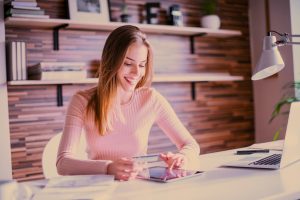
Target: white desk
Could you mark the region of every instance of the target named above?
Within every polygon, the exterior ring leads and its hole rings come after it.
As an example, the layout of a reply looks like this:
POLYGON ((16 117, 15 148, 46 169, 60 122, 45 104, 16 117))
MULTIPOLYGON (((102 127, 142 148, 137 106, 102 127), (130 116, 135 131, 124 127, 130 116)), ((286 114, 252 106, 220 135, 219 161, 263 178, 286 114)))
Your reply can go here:
POLYGON ((231 150, 212 154, 201 155, 199 161, 199 168, 202 170, 206 170, 206 172, 199 176, 172 183, 159 183, 141 180, 133 180, 126 182, 117 182, 117 186, 111 198, 113 200, 165 200, 169 199, 192 200, 206 199, 211 200, 229 199, 246 200, 262 199, 267 198, 274 199, 300 199, 300 162, 280 170, 241 169, 239 168, 219 168, 217 167, 224 163, 238 158, 240 157, 234 154, 235 150, 231 150), (287 198, 287 193, 292 193, 293 198, 287 198), (285 194, 280 198, 269 198, 271 197, 280 196, 280 194, 285 194), (296 198, 295 197, 295 190, 296 194, 296 198))
POLYGON ((203 199, 214 200, 227 199, 248 200, 260 199, 288 192, 299 191, 298 195, 300 195, 300 162, 280 170, 239 169, 237 168, 215 168, 218 166, 227 161, 236 159, 237 155, 232 154, 236 151, 228 151, 200 156, 199 164, 203 163, 204 169, 209 170, 199 176, 172 183, 159 183, 139 180, 135 180, 127 182, 120 182, 112 197, 113 200, 121 199, 136 200, 134 199, 145 200, 165 200, 169 199, 196 200, 203 199))

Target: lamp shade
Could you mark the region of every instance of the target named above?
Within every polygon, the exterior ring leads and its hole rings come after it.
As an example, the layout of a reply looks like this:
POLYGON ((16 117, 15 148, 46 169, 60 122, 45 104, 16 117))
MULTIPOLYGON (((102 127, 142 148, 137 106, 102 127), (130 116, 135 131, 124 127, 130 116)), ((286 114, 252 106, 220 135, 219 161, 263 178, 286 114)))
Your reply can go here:
POLYGON ((263 79, 277 73, 278 72, 284 68, 284 63, 277 47, 275 44, 276 40, 276 36, 265 36, 264 41, 262 54, 261 55, 258 63, 256 67, 253 75, 251 79, 254 80, 258 80, 263 79))

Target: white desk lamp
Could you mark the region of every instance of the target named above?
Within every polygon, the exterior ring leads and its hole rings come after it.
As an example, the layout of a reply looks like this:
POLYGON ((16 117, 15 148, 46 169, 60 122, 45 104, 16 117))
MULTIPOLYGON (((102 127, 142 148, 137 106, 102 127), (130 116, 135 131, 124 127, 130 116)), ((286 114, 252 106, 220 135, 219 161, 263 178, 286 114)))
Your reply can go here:
POLYGON ((258 80, 266 78, 278 72, 284 68, 284 63, 280 54, 277 47, 280 46, 290 45, 295 44, 300 44, 300 42, 291 42, 290 39, 292 37, 300 37, 300 35, 290 35, 286 33, 279 33, 275 31, 270 31, 267 36, 264 37, 263 50, 258 63, 256 67, 253 75, 251 79, 254 80, 258 80), (271 34, 275 33, 279 35, 280 39, 276 41, 276 37, 271 34))

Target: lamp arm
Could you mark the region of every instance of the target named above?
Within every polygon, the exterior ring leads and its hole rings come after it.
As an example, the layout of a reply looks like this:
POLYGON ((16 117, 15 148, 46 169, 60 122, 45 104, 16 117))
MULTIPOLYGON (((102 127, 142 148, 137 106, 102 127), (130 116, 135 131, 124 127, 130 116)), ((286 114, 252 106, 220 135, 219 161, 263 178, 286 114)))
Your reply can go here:
POLYGON ((288 37, 300 37, 300 35, 288 35, 288 37))
POLYGON ((299 44, 300 46, 300 42, 288 42, 283 45, 292 45, 297 44, 298 45, 299 44))

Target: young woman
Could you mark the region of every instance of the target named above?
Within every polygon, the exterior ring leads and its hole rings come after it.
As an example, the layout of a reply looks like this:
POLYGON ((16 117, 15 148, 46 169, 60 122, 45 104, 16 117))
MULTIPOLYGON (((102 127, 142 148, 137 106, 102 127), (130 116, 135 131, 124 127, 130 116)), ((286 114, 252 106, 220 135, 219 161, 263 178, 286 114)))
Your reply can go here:
POLYGON ((154 89, 149 87, 152 79, 153 56, 151 47, 145 35, 136 26, 126 25, 118 28, 111 32, 105 43, 101 59, 100 67, 98 71, 99 79, 97 87, 84 91, 77 92, 72 98, 67 111, 64 129, 58 152, 57 161, 57 170, 59 174, 64 175, 89 174, 113 174, 117 180, 128 180, 135 177, 139 169, 132 157, 147 154, 148 140, 149 133, 153 124, 157 123, 164 132, 178 148, 178 153, 161 153, 160 156, 166 163, 170 167, 186 168, 199 154, 199 147, 197 143, 182 124, 169 104, 164 97, 154 89), (84 160, 75 158, 76 150, 82 131, 83 128, 87 144, 86 149, 88 159, 84 160))

